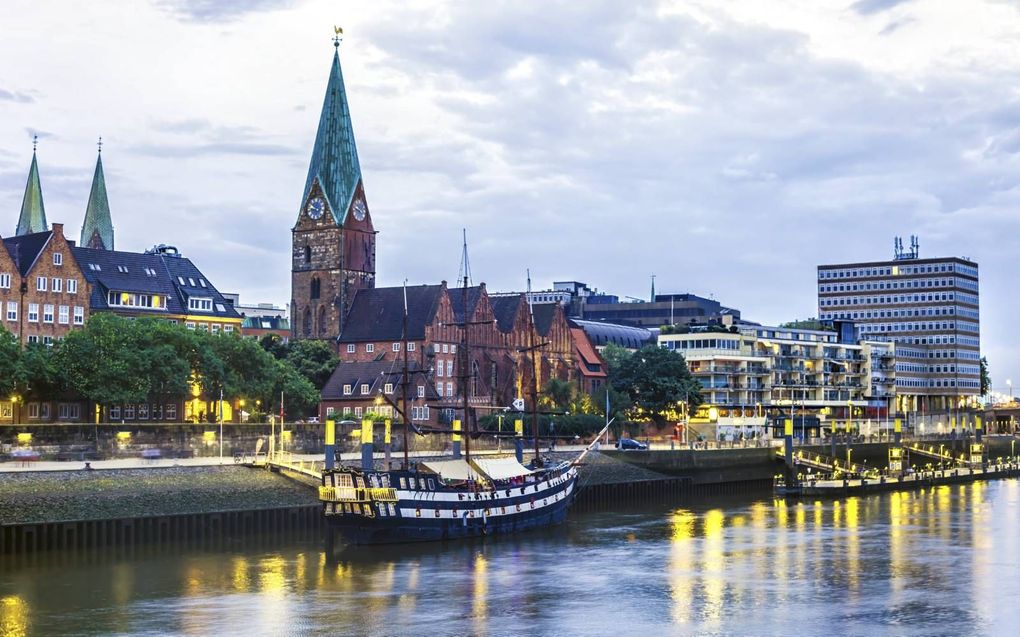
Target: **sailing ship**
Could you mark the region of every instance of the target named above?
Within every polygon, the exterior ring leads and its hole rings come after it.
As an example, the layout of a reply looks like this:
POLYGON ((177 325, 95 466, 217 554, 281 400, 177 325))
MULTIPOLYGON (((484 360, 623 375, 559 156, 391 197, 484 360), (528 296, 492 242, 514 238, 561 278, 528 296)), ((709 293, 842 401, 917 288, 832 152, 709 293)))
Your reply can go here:
MULTIPOLYGON (((465 302, 461 348, 463 359, 461 381, 464 419, 466 428, 464 457, 422 460, 412 464, 408 457, 408 432, 411 427, 408 412, 409 365, 407 359, 407 308, 405 287, 404 332, 403 409, 394 401, 389 402, 403 418, 404 465, 399 470, 374 470, 374 463, 364 463, 362 467, 341 466, 323 472, 320 497, 328 526, 348 542, 356 544, 396 543, 504 535, 558 524, 564 520, 577 492, 577 465, 591 447, 574 460, 545 466, 539 452, 538 419, 538 378, 534 371, 531 395, 535 457, 530 467, 523 464, 521 451, 514 457, 471 456, 472 410, 467 396, 469 351, 466 300, 469 276, 465 241, 463 262, 465 302)), ((535 351, 543 345, 534 343, 534 315, 531 311, 532 341, 522 352, 529 352, 533 371, 535 367, 535 351)), ((461 433, 455 430, 446 431, 433 430, 429 433, 461 433)))

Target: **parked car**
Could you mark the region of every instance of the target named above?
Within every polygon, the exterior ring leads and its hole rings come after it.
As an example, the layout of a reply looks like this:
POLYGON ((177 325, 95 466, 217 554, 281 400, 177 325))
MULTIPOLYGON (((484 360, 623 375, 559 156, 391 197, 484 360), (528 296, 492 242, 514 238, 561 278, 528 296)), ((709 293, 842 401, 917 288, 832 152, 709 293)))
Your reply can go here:
POLYGON ((617 441, 616 446, 619 450, 647 450, 647 445, 639 441, 629 438, 624 438, 617 441))

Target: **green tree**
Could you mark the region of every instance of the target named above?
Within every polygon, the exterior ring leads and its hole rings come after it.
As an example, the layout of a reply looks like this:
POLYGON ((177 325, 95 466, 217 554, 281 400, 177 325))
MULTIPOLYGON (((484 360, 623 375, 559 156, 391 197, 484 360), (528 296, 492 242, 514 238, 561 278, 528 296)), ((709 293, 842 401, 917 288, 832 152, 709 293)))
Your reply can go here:
POLYGON ((101 313, 92 316, 83 329, 73 331, 66 337, 57 350, 56 362, 65 373, 69 387, 89 401, 105 406, 113 404, 144 402, 149 392, 149 370, 146 366, 152 362, 140 351, 137 325, 133 322, 108 313, 101 313))
POLYGON ((631 352, 627 349, 613 343, 608 343, 603 349, 601 353, 602 358, 606 363, 607 371, 610 377, 624 364, 622 363, 631 356, 631 352))
POLYGON ((542 391, 542 396, 541 403, 546 407, 558 412, 563 412, 569 409, 573 396, 573 385, 568 381, 553 377, 547 381, 542 391))
POLYGON ((289 344, 289 351, 285 354, 285 359, 318 390, 322 389, 339 363, 339 359, 327 342, 314 340, 301 340, 289 344))
POLYGON ((320 392, 304 375, 299 372, 286 360, 275 361, 273 392, 272 396, 278 396, 283 393, 287 415, 292 418, 303 418, 317 413, 320 396, 320 392))
POLYGON ((139 353, 142 359, 142 365, 147 371, 149 387, 149 397, 155 402, 167 402, 181 400, 190 395, 190 381, 193 371, 198 367, 200 359, 198 351, 196 334, 183 326, 155 318, 139 319, 135 325, 139 353))
POLYGON ((626 392, 637 408, 659 425, 665 424, 667 412, 673 411, 681 401, 687 400, 692 407, 701 403, 700 392, 701 386, 690 374, 683 356, 673 351, 656 346, 646 346, 625 359, 611 381, 618 391, 626 392))
POLYGON ((986 357, 981 357, 980 362, 980 392, 982 396, 987 395, 991 387, 991 379, 988 367, 988 363, 986 357))
POLYGON ((21 353, 16 373, 16 391, 26 398, 34 400, 42 400, 49 399, 67 389, 67 377, 58 361, 59 344, 49 345, 37 343, 29 343, 21 353))
POLYGON ((254 340, 242 338, 233 334, 213 334, 197 333, 198 365, 195 371, 204 395, 210 399, 218 399, 221 393, 225 400, 233 401, 244 398, 263 397, 267 399, 271 396, 276 379, 276 360, 254 340))
POLYGON ((0 324, 0 398, 5 399, 15 391, 17 373, 19 368, 20 348, 16 337, 0 324))

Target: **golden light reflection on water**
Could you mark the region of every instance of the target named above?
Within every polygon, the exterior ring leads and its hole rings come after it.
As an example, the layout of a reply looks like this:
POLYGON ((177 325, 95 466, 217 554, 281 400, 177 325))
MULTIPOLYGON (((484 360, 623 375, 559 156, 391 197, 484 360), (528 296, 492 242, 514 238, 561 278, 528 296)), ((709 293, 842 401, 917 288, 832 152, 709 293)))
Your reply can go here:
POLYGON ((889 497, 889 516, 890 520, 889 529, 890 535, 889 539, 890 555, 889 564, 891 593, 893 602, 898 604, 904 592, 907 582, 907 572, 904 553, 904 542, 905 528, 909 523, 907 509, 904 505, 905 495, 900 492, 892 492, 889 497))
POLYGON ((692 539, 695 533, 695 524, 697 517, 694 513, 682 509, 674 512, 671 519, 670 582, 670 591, 672 602, 671 612, 672 620, 675 624, 687 624, 690 620, 690 615, 693 602, 692 593, 695 580, 693 573, 696 547, 692 539))
POLYGON ((705 547, 702 565, 704 597, 704 605, 702 616, 705 628, 710 631, 717 628, 724 614, 724 598, 726 583, 724 574, 725 566, 725 513, 719 509, 714 509, 707 512, 704 517, 704 529, 705 547))
POLYGON ((251 584, 249 574, 249 564, 247 558, 243 556, 234 556, 231 561, 231 583, 234 591, 240 593, 246 593, 250 591, 251 584))
POLYGON ((0 636, 7 637, 24 637, 29 634, 29 617, 28 606, 22 597, 15 595, 0 597, 0 636))
POLYGON ((860 548, 859 527, 860 522, 859 513, 860 499, 856 497, 847 498, 845 509, 846 531, 846 547, 848 583, 853 594, 859 591, 860 562, 859 552, 860 548))
POLYGON ((475 557, 473 572, 473 612, 475 635, 487 633, 488 617, 488 572, 486 559, 480 551, 475 557))

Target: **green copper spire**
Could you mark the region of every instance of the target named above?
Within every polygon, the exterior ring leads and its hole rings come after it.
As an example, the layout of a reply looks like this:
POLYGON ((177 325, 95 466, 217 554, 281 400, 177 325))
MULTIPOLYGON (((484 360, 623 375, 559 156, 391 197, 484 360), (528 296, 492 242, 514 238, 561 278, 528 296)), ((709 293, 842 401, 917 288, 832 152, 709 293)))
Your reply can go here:
POLYGON ((314 181, 318 181, 338 225, 343 223, 355 192, 361 180, 360 167, 338 53, 339 39, 334 42, 336 48, 312 155, 301 205, 306 201, 314 181))
POLYGON ((81 232, 79 245, 83 247, 110 250, 114 250, 114 231, 109 207, 101 156, 101 137, 99 144, 100 148, 85 217, 81 232))
POLYGON ((33 153, 31 165, 16 232, 18 236, 47 231, 49 229, 46 219, 36 156, 37 137, 33 139, 33 153))

